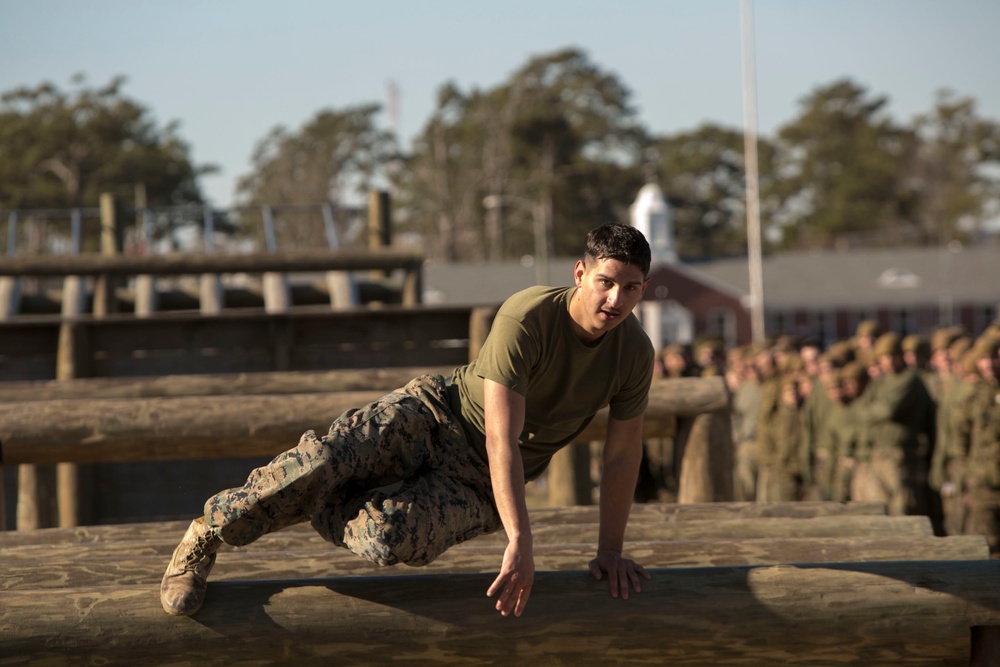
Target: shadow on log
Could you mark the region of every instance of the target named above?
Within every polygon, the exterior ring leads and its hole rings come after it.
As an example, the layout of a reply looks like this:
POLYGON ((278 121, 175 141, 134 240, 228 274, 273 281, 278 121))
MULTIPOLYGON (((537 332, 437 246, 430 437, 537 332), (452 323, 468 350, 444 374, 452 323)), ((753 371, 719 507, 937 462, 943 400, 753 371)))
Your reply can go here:
MULTIPOLYGON (((917 560, 988 560, 988 549, 984 536, 939 537, 841 537, 633 542, 627 545, 626 554, 648 568, 689 568, 694 567, 917 560)), ((448 550, 434 562, 417 570, 403 566, 383 568, 329 543, 292 544, 286 545, 256 543, 246 548, 221 550, 210 581, 301 579, 350 576, 392 576, 439 572, 460 573, 497 573, 503 557, 504 546, 478 546, 475 540, 448 550)), ((165 541, 159 543, 50 546, 34 546, 0 551, 5 574, 0 580, 0 591, 105 586, 157 586, 175 545, 165 541)), ((594 544, 540 545, 533 550, 537 570, 585 571, 596 549, 594 544)))
POLYGON ((493 575, 471 574, 214 583, 203 610, 194 618, 169 617, 162 612, 155 588, 118 586, 52 591, 5 592, 0 610, 0 665, 20 664, 26 655, 37 661, 97 661, 105 665, 137 665, 163 655, 163 662, 219 665, 252 659, 255 665, 289 664, 296 660, 336 659, 339 664, 369 663, 376 654, 380 663, 489 664, 642 665, 777 664, 967 665, 971 651, 971 627, 1000 625, 1000 563, 995 561, 884 563, 659 570, 628 601, 610 598, 606 585, 581 572, 538 572, 527 612, 522 618, 500 618, 485 594, 493 575))

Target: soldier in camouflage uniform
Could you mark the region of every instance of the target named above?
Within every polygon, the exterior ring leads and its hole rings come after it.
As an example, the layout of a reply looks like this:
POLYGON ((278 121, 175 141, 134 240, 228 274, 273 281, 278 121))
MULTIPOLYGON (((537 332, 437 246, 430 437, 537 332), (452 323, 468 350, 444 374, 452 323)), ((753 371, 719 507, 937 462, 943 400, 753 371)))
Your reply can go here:
POLYGON ((981 379, 975 384, 968 404, 971 419, 969 461, 966 470, 966 485, 965 494, 968 511, 968 533, 986 535, 991 554, 1000 554, 1000 338, 987 334, 977 342, 971 355, 981 379))
POLYGON ((830 499, 837 501, 851 500, 850 488, 856 462, 856 453, 859 436, 859 407, 869 380, 868 373, 862 365, 856 362, 849 362, 840 369, 837 378, 837 390, 829 393, 834 406, 827 421, 830 433, 830 445, 835 463, 831 468, 830 499))
POLYGON ((521 615, 535 580, 532 541, 524 489, 525 481, 539 477, 556 451, 574 440, 601 408, 610 407, 601 483, 600 527, 597 554, 588 567, 596 579, 608 578, 611 595, 626 598, 649 573, 622 553, 625 529, 641 457, 642 424, 655 359, 651 343, 632 312, 648 284, 650 249, 640 231, 613 223, 589 232, 584 257, 575 266, 573 288, 533 287, 513 295, 501 308, 477 360, 456 370, 449 382, 438 376, 424 376, 366 406, 338 417, 324 437, 307 431, 296 446, 250 474, 244 486, 220 492, 206 502, 203 516, 193 521, 171 559, 160 585, 161 604, 169 614, 190 615, 200 609, 220 544, 243 546, 270 532, 307 520, 325 538, 379 564, 426 564, 455 543, 504 528, 509 539, 498 574, 487 592, 502 615, 521 615))
POLYGON ((758 470, 756 500, 759 502, 790 501, 798 499, 800 482, 799 466, 800 462, 798 449, 801 436, 801 399, 798 381, 793 374, 782 378, 779 393, 779 404, 773 416, 773 422, 758 443, 758 470))
POLYGON ((959 453, 953 434, 953 414, 964 401, 962 395, 965 385, 962 380, 963 373, 960 367, 961 357, 965 345, 954 345, 961 337, 961 329, 954 327, 937 330, 932 338, 931 363, 935 371, 935 379, 929 381, 928 388, 937 398, 936 419, 937 431, 929 478, 930 487, 940 495, 943 533, 947 535, 957 535, 962 533, 965 513, 961 490, 963 484, 965 452, 959 453))
POLYGON ((808 500, 830 500, 832 496, 831 484, 835 457, 829 421, 833 408, 831 394, 838 390, 838 371, 853 358, 854 351, 846 345, 834 345, 820 357, 817 376, 812 389, 802 406, 802 433, 800 447, 800 468, 803 479, 803 499, 808 500))
POLYGON ((868 468, 864 486, 853 485, 859 493, 851 495, 857 500, 886 501, 891 515, 931 515, 932 506, 928 477, 935 436, 934 405, 924 384, 915 371, 906 368, 903 360, 900 336, 891 332, 879 337, 872 351, 881 373, 871 384, 859 409, 861 433, 859 439, 859 461, 867 462, 868 468))

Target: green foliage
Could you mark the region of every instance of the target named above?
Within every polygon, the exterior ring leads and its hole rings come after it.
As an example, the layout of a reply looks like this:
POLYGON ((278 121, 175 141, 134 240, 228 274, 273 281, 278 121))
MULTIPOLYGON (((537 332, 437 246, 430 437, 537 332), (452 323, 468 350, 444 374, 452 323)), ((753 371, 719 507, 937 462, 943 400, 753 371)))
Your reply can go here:
POLYGON ((50 83, 8 91, 0 95, 0 205, 4 208, 52 208, 96 206, 102 193, 110 192, 123 201, 131 201, 137 183, 144 183, 149 205, 199 203, 203 199, 196 179, 214 168, 205 166, 197 167, 190 161, 188 145, 178 136, 176 122, 159 129, 150 117, 147 108, 122 94, 124 78, 118 77, 99 89, 82 86, 71 92, 65 92, 50 83))
POLYGON ((445 259, 498 260, 536 253, 536 242, 546 243, 549 253, 576 254, 584 231, 602 222, 624 218, 629 200, 621 198, 622 192, 635 192, 642 183, 639 159, 645 135, 629 103, 629 92, 617 77, 601 70, 579 50, 569 49, 533 58, 506 81, 491 90, 462 92, 453 82, 441 88, 435 112, 420 135, 397 184, 409 226, 430 239, 429 251, 445 259))
POLYGON ((779 180, 774 188, 785 204, 786 223, 783 228, 785 245, 828 245, 853 233, 898 226, 905 196, 899 165, 906 160, 914 148, 915 137, 911 130, 896 125, 884 110, 889 100, 883 96, 871 96, 865 88, 848 80, 842 80, 815 90, 803 100, 801 115, 780 129, 778 135, 780 155, 778 165, 779 180))
MULTIPOLYGON (((380 106, 366 103, 341 110, 327 109, 319 111, 297 131, 292 132, 281 126, 276 126, 256 145, 252 157, 253 170, 240 179, 236 188, 241 205, 289 205, 343 202, 352 196, 361 197, 372 187, 373 178, 397 156, 395 140, 391 133, 376 127, 376 119, 380 106)), ((324 231, 318 215, 286 210, 276 212, 275 225, 281 238, 279 245, 308 246, 325 245, 324 231)), ((256 216, 243 214, 242 221, 247 233, 261 229, 256 216)))
MULTIPOLYGON (((343 214, 376 184, 393 183, 396 229, 420 234, 429 258, 496 261, 538 254, 577 255, 584 232, 603 221, 627 221, 629 207, 643 183, 654 176, 671 204, 677 248, 682 260, 744 253, 746 248, 743 131, 710 124, 669 135, 653 136, 639 123, 627 85, 576 48, 534 56, 493 88, 464 90, 454 83, 443 84, 434 110, 407 155, 400 155, 394 136, 378 126, 379 107, 373 103, 319 111, 296 131, 277 126, 255 145, 251 170, 238 183, 239 214, 216 217, 217 228, 240 223, 245 235, 260 234, 262 205, 272 206, 280 245, 323 245, 326 241, 316 205, 330 201, 343 214), (314 206, 308 214, 290 206, 314 206)), ((803 98, 798 114, 771 136, 757 138, 762 227, 772 247, 801 248, 853 245, 926 244, 976 240, 1000 208, 1000 124, 978 115, 974 101, 942 91, 929 111, 902 125, 888 113, 888 98, 846 78, 818 87, 803 98)), ((197 179, 213 168, 193 165, 175 122, 159 128, 143 105, 123 95, 124 80, 118 77, 101 88, 87 87, 81 78, 68 93, 48 83, 5 92, 0 99, 0 209, 96 207, 100 193, 110 192, 127 205, 141 183, 150 207, 203 202, 197 179)), ((201 210, 180 208, 156 214, 157 236, 174 238, 178 227, 200 224, 201 210)))
MULTIPOLYGON (((658 138, 653 145, 653 152, 658 158, 659 180, 664 184, 665 195, 672 210, 676 248, 680 257, 697 258, 745 253, 747 244, 745 228, 746 218, 745 196, 744 139, 742 131, 706 123, 695 130, 658 138)), ((775 146, 764 138, 758 138, 758 168, 764 219, 770 216, 768 193, 773 186, 775 146)))
POLYGON ((1000 124, 977 117, 974 100, 967 98, 957 98, 949 91, 940 91, 933 110, 917 117, 914 124, 919 142, 905 173, 912 196, 913 223, 922 243, 930 244, 945 243, 951 240, 968 240, 977 234, 990 214, 989 205, 1000 197, 1000 124))

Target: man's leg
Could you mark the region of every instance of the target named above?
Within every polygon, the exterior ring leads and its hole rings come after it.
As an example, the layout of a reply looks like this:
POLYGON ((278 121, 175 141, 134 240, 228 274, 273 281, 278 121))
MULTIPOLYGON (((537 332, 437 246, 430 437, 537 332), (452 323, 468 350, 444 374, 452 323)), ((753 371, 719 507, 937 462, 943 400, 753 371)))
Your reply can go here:
POLYGON ((191 615, 201 606, 207 586, 207 577, 214 563, 216 551, 222 542, 235 546, 243 546, 270 532, 307 520, 327 505, 342 505, 346 498, 363 490, 386 485, 408 478, 426 465, 440 427, 434 414, 420 399, 410 393, 394 392, 344 418, 335 421, 328 435, 319 439, 312 430, 304 434, 296 447, 279 455, 267 465, 253 471, 244 486, 220 492, 206 502, 204 517, 194 521, 175 551, 161 583, 161 602, 167 613, 191 615))
POLYGON ((380 565, 404 564, 418 566, 429 564, 448 548, 482 534, 495 532, 503 526, 491 497, 477 482, 470 486, 449 472, 431 470, 405 482, 398 490, 389 492, 377 491, 338 508, 330 508, 314 517, 313 524, 321 534, 334 536, 334 541, 360 556, 380 565))

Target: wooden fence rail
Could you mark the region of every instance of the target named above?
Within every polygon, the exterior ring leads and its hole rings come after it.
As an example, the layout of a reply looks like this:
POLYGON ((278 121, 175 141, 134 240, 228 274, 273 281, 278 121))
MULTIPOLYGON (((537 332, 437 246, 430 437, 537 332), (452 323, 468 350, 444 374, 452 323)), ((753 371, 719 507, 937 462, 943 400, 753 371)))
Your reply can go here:
POLYGON ((0 324, 0 381, 21 381, 100 377, 120 377, 373 368, 412 366, 416 360, 424 366, 465 364, 478 342, 472 339, 475 320, 490 317, 494 309, 465 306, 393 306, 337 311, 319 306, 299 307, 280 314, 261 311, 224 311, 214 315, 181 312, 157 313, 145 319, 127 315, 83 316, 68 319, 44 316, 26 316, 0 324))
POLYGON ((422 252, 395 248, 351 248, 318 251, 304 250, 246 254, 206 254, 180 253, 156 255, 107 255, 95 254, 18 256, 6 257, 0 264, 0 276, 29 277, 62 277, 74 275, 83 276, 188 275, 242 273, 336 271, 403 270, 409 273, 420 273, 424 260, 422 252))

